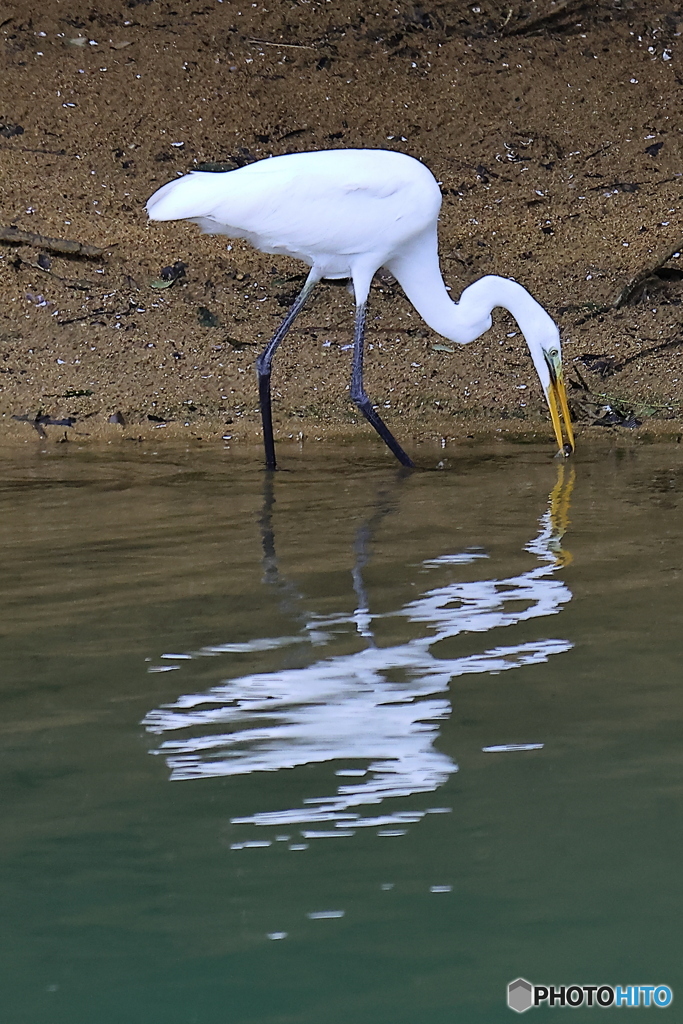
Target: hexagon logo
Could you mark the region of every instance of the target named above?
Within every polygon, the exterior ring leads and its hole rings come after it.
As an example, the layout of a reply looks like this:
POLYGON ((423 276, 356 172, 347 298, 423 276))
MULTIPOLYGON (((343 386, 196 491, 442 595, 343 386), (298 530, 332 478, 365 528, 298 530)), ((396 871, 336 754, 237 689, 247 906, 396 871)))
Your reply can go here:
POLYGON ((533 988, 530 982, 523 978, 519 978, 508 984, 507 1000, 508 1006, 516 1012, 521 1013, 529 1009, 533 1004, 533 988))

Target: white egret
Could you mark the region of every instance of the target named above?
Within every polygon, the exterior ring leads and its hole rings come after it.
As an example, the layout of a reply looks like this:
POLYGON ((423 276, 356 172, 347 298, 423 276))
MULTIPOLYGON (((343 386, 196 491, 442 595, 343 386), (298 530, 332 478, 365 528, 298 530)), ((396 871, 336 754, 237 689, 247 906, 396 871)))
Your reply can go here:
POLYGON ((390 151, 341 149, 277 156, 226 173, 192 172, 159 188, 147 202, 149 219, 160 221, 188 219, 198 224, 204 232, 245 239, 262 252, 296 257, 311 267, 302 291, 256 363, 267 469, 276 469, 272 424, 270 382, 273 355, 316 284, 322 279, 352 279, 356 303, 351 398, 402 464, 414 465, 370 403, 363 384, 363 353, 367 298, 374 273, 381 267, 389 269, 428 326, 454 343, 467 344, 491 328, 491 310, 498 305, 507 309, 515 318, 525 338, 546 398, 559 449, 573 451, 574 441, 563 378, 559 330, 547 312, 521 285, 509 278, 487 275, 465 288, 457 304, 450 298, 439 269, 437 225, 442 196, 435 178, 422 163, 404 154, 390 151), (563 417, 569 444, 564 445, 559 410, 563 417))

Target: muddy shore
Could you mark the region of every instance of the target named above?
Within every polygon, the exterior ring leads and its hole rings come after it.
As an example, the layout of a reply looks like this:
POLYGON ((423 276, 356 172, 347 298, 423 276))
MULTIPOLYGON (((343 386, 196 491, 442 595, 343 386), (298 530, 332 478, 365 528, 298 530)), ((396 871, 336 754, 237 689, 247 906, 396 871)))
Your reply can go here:
MULTIPOLYGON (((19 231, 0 242, 0 444, 136 438, 254 441, 259 429, 254 360, 304 280, 305 267, 296 261, 255 253, 245 243, 201 235, 193 224, 147 224, 143 203, 165 181, 201 165, 233 167, 271 155, 322 148, 363 147, 398 149, 423 160, 440 181, 444 197, 440 233, 441 267, 454 295, 485 272, 512 276, 531 290, 560 325, 578 437, 668 438, 682 429, 683 169, 683 8, 660 2, 436 2, 429 4, 327 2, 252 3, 109 0, 96 11, 88 2, 49 0, 40 7, 17 0, 4 5, 0 21, 0 228, 19 231), (75 240, 81 251, 62 252, 53 240, 75 240)), ((393 281, 377 277, 370 295, 366 389, 402 441, 495 435, 553 440, 545 406, 521 333, 508 314, 497 313, 492 331, 463 349, 445 342, 422 322, 393 281)), ((278 355, 273 379, 275 427, 280 437, 341 438, 369 430, 348 400, 353 303, 344 286, 323 284, 278 355)))

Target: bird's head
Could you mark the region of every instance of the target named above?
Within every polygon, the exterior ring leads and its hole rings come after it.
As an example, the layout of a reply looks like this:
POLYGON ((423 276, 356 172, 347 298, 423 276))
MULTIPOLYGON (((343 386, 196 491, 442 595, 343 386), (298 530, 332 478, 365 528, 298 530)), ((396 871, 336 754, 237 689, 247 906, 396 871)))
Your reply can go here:
POLYGON ((572 454, 575 447, 574 437, 568 405, 563 370, 560 334, 557 326, 542 309, 538 307, 531 323, 526 323, 524 331, 535 368, 538 374, 547 402, 553 427, 560 453, 566 455, 572 454), (563 436, 562 419, 567 439, 563 436))
POLYGON ((575 443, 564 380, 559 331, 557 337, 541 344, 541 352, 543 360, 545 373, 539 372, 544 389, 556 438, 560 452, 566 455, 573 454, 575 443), (564 422, 567 439, 565 443, 561 425, 560 413, 564 422))

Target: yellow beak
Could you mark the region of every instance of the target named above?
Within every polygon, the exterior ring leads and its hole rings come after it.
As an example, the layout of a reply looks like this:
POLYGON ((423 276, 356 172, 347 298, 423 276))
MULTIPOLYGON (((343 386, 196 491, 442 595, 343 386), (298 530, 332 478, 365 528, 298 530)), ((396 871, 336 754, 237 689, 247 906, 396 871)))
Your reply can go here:
POLYGON ((552 424, 560 452, 566 455, 572 454, 575 448, 575 442, 568 405, 561 362, 559 354, 553 350, 544 354, 550 373, 551 380, 546 393, 552 424), (565 443, 561 424, 560 413, 563 420, 568 442, 565 443))

